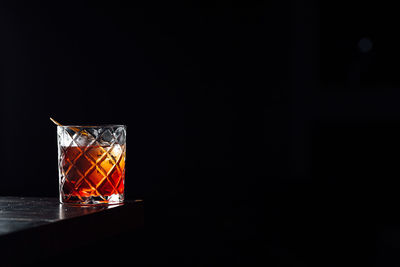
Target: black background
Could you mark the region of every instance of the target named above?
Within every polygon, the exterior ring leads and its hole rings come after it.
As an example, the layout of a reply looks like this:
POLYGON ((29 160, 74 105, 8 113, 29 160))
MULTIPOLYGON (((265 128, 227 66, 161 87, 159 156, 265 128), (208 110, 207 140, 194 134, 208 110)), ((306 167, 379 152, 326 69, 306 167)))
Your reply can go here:
POLYGON ((0 34, 1 137, 2 141, 0 195, 47 196, 58 197, 56 129, 49 120, 49 115, 64 124, 94 124, 119 123, 127 125, 128 151, 126 190, 128 199, 142 198, 146 199, 146 233, 139 241, 130 235, 115 237, 116 242, 127 242, 123 259, 130 263, 217 264, 269 264, 273 266, 341 266, 345 265, 398 266, 400 261, 396 256, 400 247, 400 226, 397 219, 400 120, 398 60, 400 56, 395 5, 381 4, 368 5, 295 1, 289 3, 263 3, 247 8, 216 7, 212 8, 134 7, 118 2, 32 8, 0 5, 0 34), (359 44, 362 39, 372 45, 367 51, 359 44), (142 250, 135 254, 138 244, 143 242, 142 250))

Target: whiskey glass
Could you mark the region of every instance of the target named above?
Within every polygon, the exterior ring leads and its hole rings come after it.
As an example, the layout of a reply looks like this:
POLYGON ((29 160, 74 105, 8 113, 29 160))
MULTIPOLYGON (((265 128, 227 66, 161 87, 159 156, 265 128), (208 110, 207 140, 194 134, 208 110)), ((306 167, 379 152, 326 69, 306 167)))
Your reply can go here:
POLYGON ((85 126, 65 125, 67 126, 57 126, 58 154, 59 184, 59 192, 60 202, 64 204, 88 205, 99 204, 122 204, 124 200, 125 178, 126 146, 126 125, 118 125, 85 126))

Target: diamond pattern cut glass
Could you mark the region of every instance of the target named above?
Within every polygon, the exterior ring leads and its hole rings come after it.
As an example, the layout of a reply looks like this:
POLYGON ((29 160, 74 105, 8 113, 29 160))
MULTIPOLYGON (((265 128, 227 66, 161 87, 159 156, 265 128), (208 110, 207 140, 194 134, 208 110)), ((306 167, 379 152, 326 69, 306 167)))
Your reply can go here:
POLYGON ((58 152, 59 182, 60 202, 80 205, 97 204, 118 204, 123 203, 124 199, 125 170, 126 148, 126 126, 122 125, 108 125, 106 126, 57 126, 58 142, 58 152))

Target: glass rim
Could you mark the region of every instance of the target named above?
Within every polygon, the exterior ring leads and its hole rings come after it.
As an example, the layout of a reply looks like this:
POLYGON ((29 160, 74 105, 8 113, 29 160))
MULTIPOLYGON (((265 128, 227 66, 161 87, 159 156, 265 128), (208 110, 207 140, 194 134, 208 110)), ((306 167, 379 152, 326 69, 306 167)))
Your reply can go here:
POLYGON ((105 124, 101 125, 61 125, 63 126, 57 125, 57 127, 66 128, 72 128, 70 127, 77 128, 99 128, 116 127, 122 127, 126 128, 128 126, 121 124, 105 124))

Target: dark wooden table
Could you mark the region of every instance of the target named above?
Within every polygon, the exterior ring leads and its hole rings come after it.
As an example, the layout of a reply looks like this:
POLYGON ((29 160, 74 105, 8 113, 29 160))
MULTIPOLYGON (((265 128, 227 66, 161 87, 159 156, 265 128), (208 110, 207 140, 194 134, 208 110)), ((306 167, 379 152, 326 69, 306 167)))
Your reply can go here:
POLYGON ((82 247, 89 246, 108 238, 126 233, 141 232, 144 228, 144 202, 140 200, 128 201, 124 205, 94 206, 80 207, 60 204, 56 198, 6 197, 0 197, 0 266, 16 265, 33 262, 41 259, 50 253, 56 255, 69 252, 82 247))

